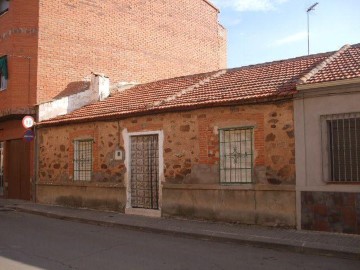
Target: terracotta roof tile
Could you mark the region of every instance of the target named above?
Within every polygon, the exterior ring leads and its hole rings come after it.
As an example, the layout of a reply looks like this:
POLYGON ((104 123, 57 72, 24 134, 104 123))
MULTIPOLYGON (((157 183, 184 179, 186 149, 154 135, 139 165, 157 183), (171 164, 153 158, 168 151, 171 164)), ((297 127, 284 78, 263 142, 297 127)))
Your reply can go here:
POLYGON ((255 65, 188 76, 180 77, 139 85, 116 94, 103 101, 88 105, 69 114, 42 122, 41 125, 50 125, 63 124, 71 122, 83 122, 98 119, 125 118, 132 115, 143 114, 186 108, 197 108, 207 106, 227 104, 237 104, 267 98, 281 98, 295 93, 298 80, 313 69, 320 63, 333 54, 333 52, 325 53, 255 65))
POLYGON ((306 84, 321 83, 334 81, 347 79, 351 79, 360 77, 360 44, 356 44, 351 46, 349 45, 344 46, 341 50, 338 51, 337 55, 335 55, 333 59, 329 59, 329 62, 327 63, 313 74, 312 74, 304 81, 301 83, 306 84))

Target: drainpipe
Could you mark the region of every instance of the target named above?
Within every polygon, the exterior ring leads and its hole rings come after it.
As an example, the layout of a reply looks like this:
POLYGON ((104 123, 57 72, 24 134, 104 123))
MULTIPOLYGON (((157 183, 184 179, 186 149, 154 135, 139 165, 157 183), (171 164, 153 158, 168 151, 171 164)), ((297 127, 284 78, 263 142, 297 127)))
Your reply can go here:
POLYGON ((35 114, 36 118, 35 119, 34 132, 35 136, 34 143, 34 166, 33 185, 33 200, 36 204, 37 200, 37 194, 38 174, 38 170, 39 166, 38 155, 39 151, 38 140, 38 132, 37 125, 36 125, 39 121, 39 106, 36 106, 35 109, 35 114))

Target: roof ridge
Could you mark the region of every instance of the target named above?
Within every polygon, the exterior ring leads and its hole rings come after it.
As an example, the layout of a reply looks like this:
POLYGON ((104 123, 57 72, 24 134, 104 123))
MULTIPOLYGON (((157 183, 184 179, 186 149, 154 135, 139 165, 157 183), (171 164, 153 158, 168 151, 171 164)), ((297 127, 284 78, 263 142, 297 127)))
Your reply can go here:
POLYGON ((215 72, 220 71, 218 70, 212 70, 214 71, 210 71, 197 73, 185 75, 183 75, 172 77, 157 80, 141 83, 140 83, 136 86, 143 86, 150 85, 154 83, 160 83, 164 82, 165 83, 169 81, 171 81, 177 79, 190 78, 198 76, 212 74, 215 72))
POLYGON ((336 52, 324 60, 316 66, 306 74, 299 79, 297 83, 300 84, 304 84, 312 77, 322 70, 337 58, 344 52, 350 48, 351 48, 351 45, 347 44, 342 47, 336 52))
POLYGON ((333 54, 338 51, 327 51, 329 52, 325 52, 307 55, 298 56, 284 59, 280 59, 271 61, 254 64, 247 65, 243 66, 230 68, 226 69, 226 70, 230 72, 239 70, 253 68, 266 66, 270 66, 275 64, 287 62, 292 61, 303 60, 303 59, 320 57, 321 56, 326 55, 333 54))
POLYGON ((360 47, 360 43, 355 43, 357 44, 352 44, 351 47, 354 48, 360 47))
POLYGON ((166 103, 174 100, 188 93, 201 86, 205 85, 205 84, 210 82, 211 80, 219 77, 227 72, 226 70, 221 70, 216 72, 215 72, 209 76, 186 88, 179 91, 174 94, 169 96, 166 98, 159 101, 156 101, 151 104, 148 104, 147 108, 152 108, 160 106, 166 104, 166 103))
MULTIPOLYGON (((135 87, 148 85, 155 83, 165 82, 170 81, 176 79, 188 78, 209 74, 209 75, 214 73, 215 72, 222 72, 220 71, 230 72, 238 70, 264 66, 271 65, 278 63, 286 62, 288 61, 292 61, 309 58, 317 57, 328 54, 337 52, 335 51, 330 51, 326 52, 323 52, 314 54, 298 56, 285 59, 282 59, 266 62, 242 66, 230 68, 226 68, 210 71, 191 74, 172 77, 157 80, 148 82, 140 83, 135 86, 135 87)), ((360 43, 358 44, 355 45, 360 45, 360 43)))

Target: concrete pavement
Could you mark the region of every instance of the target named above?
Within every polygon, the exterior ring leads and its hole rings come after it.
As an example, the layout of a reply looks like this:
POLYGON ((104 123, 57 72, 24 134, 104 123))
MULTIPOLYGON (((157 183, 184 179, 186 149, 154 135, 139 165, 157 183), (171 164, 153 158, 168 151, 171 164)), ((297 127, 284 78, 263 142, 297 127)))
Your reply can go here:
POLYGON ((0 199, 0 211, 9 211, 13 210, 60 219, 99 225, 117 227, 128 229, 192 238, 202 239, 246 245, 265 248, 277 249, 310 254, 317 255, 333 256, 360 260, 360 235, 352 235, 333 233, 306 231, 300 231, 288 229, 274 228, 233 224, 217 223, 212 222, 174 219, 156 218, 145 217, 141 216, 127 215, 120 213, 99 211, 84 209, 77 209, 55 206, 37 204, 30 202, 0 199))

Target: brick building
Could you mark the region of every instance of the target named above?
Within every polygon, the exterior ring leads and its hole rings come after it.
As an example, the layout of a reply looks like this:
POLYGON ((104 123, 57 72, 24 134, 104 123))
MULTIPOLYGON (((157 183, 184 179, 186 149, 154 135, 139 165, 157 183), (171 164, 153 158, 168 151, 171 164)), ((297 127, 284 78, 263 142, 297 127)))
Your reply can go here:
POLYGON ((38 125, 39 155, 37 198, 39 202, 72 206, 114 210, 128 213, 170 216, 178 216, 266 225, 296 227, 295 166, 295 147, 293 109, 293 97, 298 79, 306 74, 333 53, 325 53, 234 69, 217 71, 157 81, 114 92, 104 101, 93 103, 66 115, 43 121, 38 125))
POLYGON ((101 71, 111 77, 113 82, 137 82, 141 83, 222 68, 226 67, 226 32, 218 22, 218 10, 206 0, 152 1, 100 0, 85 0, 81 1, 65 0, 0 0, 0 63, 1 67, 0 120, 1 163, 4 167, 5 178, 0 178, 0 196, 27 199, 31 198, 31 179, 33 175, 33 145, 24 143, 21 139, 25 130, 21 127, 21 120, 24 115, 35 115, 34 106, 57 97, 84 90, 89 87, 88 79, 92 71, 101 71))

